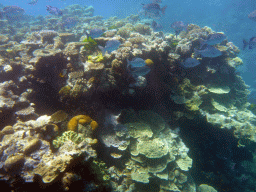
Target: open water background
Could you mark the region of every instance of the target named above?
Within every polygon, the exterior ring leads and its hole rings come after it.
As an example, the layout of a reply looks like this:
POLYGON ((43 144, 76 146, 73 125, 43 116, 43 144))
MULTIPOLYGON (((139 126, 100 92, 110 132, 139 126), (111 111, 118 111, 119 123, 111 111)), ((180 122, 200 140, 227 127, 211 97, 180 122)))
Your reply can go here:
MULTIPOLYGON (((166 14, 156 21, 163 25, 165 32, 174 32, 170 27, 171 23, 181 20, 187 23, 193 23, 202 27, 207 26, 211 27, 214 31, 223 31, 227 36, 229 41, 233 41, 235 45, 239 47, 241 51, 239 56, 243 59, 244 65, 238 69, 246 83, 251 86, 252 94, 248 101, 256 103, 256 95, 256 78, 256 49, 252 50, 247 49, 242 50, 243 45, 242 40, 244 39, 248 40, 252 37, 256 36, 256 23, 247 18, 249 13, 256 9, 256 0, 185 0, 181 1, 173 0, 162 0, 161 6, 167 5, 166 14)), ((37 5, 29 5, 30 0, 0 0, 3 5, 16 5, 25 9, 27 14, 32 15, 49 15, 45 6, 48 5, 55 6, 61 9, 71 4, 90 5, 94 6, 95 14, 93 15, 101 15, 105 18, 115 16, 122 18, 129 16, 131 14, 138 14, 142 9, 141 3, 149 3, 150 0, 85 0, 68 0, 64 1, 56 0, 38 0, 37 5)))

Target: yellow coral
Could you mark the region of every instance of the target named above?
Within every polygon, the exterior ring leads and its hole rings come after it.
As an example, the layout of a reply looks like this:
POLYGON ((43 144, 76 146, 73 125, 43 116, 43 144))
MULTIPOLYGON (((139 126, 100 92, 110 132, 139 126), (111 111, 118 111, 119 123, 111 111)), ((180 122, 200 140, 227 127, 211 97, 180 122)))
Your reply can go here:
POLYGON ((70 131, 76 131, 78 124, 78 123, 82 124, 89 123, 91 122, 91 118, 89 116, 83 115, 78 115, 74 117, 68 122, 67 129, 70 131))
POLYGON ((91 63, 96 63, 94 62, 98 63, 104 61, 104 57, 100 51, 96 56, 92 55, 89 55, 88 58, 88 62, 91 63))
POLYGON ((73 117, 68 123, 68 130, 73 131, 75 131, 76 130, 78 125, 78 121, 77 121, 76 117, 73 117))
POLYGON ((92 129, 93 130, 94 130, 98 127, 98 123, 97 122, 93 120, 90 125, 92 129))

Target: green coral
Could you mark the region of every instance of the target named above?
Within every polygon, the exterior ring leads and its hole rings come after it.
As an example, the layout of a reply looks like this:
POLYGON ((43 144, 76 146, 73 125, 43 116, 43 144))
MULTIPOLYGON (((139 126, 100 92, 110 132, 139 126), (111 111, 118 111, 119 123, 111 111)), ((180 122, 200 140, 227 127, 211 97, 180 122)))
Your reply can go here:
POLYGON ((53 141, 53 146, 56 148, 58 148, 62 146, 65 142, 66 141, 71 141, 76 144, 77 144, 81 143, 84 139, 84 138, 75 132, 73 131, 68 131, 64 132, 61 136, 59 136, 54 140, 53 141))
POLYGON ((92 50, 96 48, 97 44, 97 43, 93 38, 89 36, 89 37, 86 38, 82 41, 86 43, 84 46, 84 49, 87 50, 92 50))
POLYGON ((111 178, 106 165, 103 161, 94 159, 93 161, 92 159, 91 166, 92 172, 96 175, 97 179, 101 185, 108 185, 110 181, 111 178))

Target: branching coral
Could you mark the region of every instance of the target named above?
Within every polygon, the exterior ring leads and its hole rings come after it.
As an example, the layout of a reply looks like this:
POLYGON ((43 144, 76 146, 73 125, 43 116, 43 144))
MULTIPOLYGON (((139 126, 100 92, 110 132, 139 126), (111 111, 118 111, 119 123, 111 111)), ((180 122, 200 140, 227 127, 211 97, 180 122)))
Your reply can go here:
POLYGON ((102 185, 109 185, 110 179, 111 178, 106 165, 103 161, 97 160, 93 160, 90 165, 91 165, 91 169, 93 173, 97 176, 97 179, 101 186, 102 185))

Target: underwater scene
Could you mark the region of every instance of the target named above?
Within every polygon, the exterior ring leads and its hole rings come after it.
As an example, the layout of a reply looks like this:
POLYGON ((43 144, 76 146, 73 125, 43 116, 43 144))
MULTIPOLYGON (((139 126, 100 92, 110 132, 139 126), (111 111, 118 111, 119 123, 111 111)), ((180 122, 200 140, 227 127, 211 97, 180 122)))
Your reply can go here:
POLYGON ((181 1, 167 0, 90 0, 86 1, 70 0, 0 0, 0 180, 1 192, 42 192, 46 191, 65 192, 256 192, 256 65, 256 0, 185 0, 181 1))

